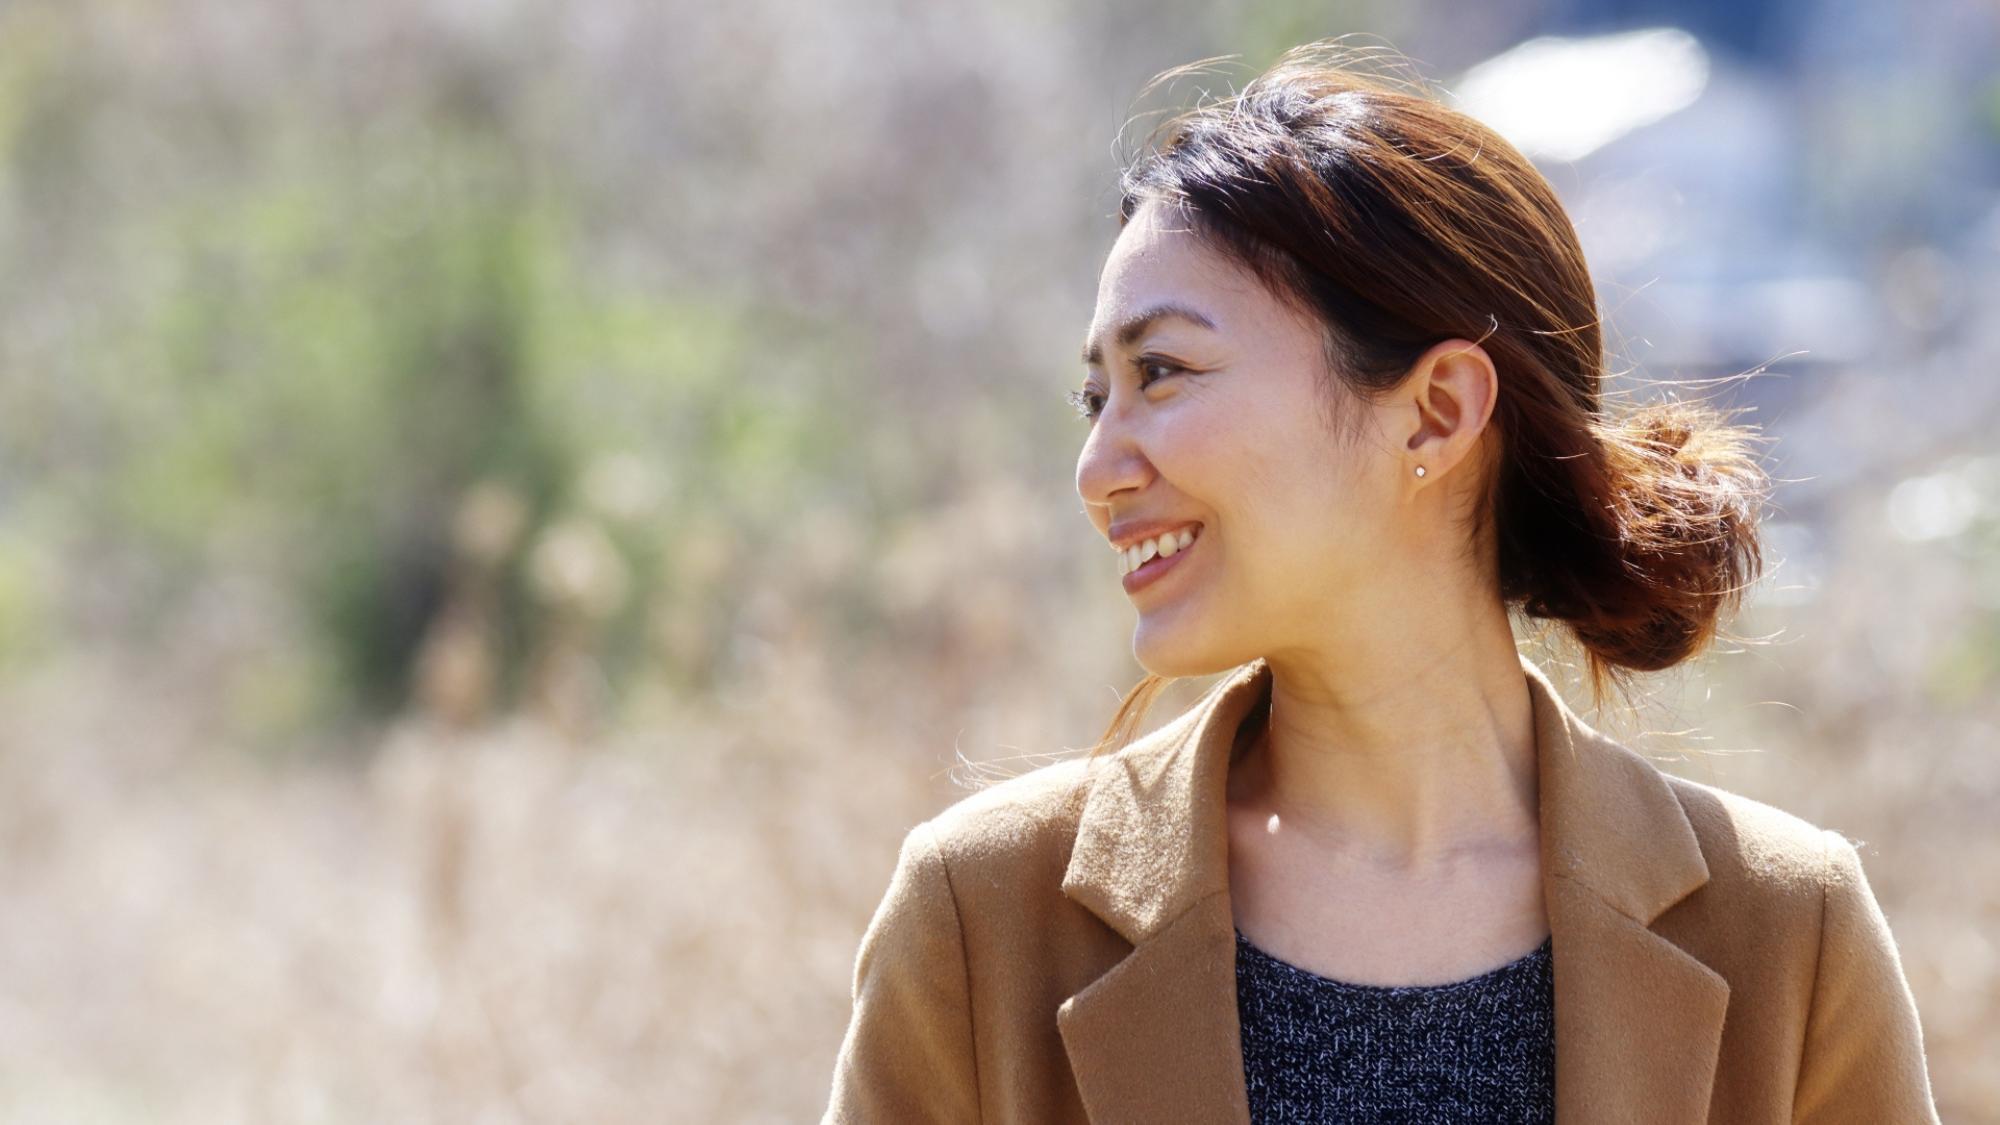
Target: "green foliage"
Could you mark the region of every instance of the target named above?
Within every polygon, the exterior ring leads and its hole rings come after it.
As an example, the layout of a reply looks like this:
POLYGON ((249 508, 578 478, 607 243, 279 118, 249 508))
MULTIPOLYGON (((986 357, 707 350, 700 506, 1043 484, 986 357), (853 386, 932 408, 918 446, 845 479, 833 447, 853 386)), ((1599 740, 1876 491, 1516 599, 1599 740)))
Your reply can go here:
MULTIPOLYGON (((618 286, 593 270, 572 219, 573 185, 524 174, 521 146, 481 116, 432 109, 356 131, 281 106, 260 122, 254 145, 217 166, 199 186, 106 222, 129 284, 128 305, 73 358, 94 458, 43 448, 37 455, 76 471, 39 478, 94 556, 142 559, 131 624, 172 645, 177 607, 217 574, 250 573, 279 591, 306 632, 243 680, 245 724, 278 732, 358 708, 375 713, 407 706, 423 645, 448 607, 475 605, 503 708, 526 691, 538 652, 580 642, 615 686, 649 668, 648 610, 686 569, 673 563, 681 526, 731 526, 735 552, 785 521, 854 451, 843 373, 865 368, 865 342, 813 320, 719 295, 618 286), (486 563, 469 565, 454 530, 482 488, 519 508, 519 525, 486 563)), ((19 569, 0 553, 0 649, 32 633, 19 569)), ((700 576, 709 589, 672 591, 679 601, 729 599, 741 575, 700 576)))

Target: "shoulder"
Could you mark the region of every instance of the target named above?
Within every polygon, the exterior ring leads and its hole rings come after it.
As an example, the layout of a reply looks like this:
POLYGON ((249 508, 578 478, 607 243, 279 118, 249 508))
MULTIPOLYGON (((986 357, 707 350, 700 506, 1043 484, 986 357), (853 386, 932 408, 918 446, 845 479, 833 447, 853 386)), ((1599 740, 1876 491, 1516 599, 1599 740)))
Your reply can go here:
POLYGON ((1785 808, 1726 788, 1681 776, 1615 737, 1580 723, 1578 741, 1625 763, 1628 778, 1646 777, 1644 788, 1665 787, 1687 821, 1711 876, 1710 892, 1738 887, 1771 894, 1804 896, 1815 901, 1826 886, 1840 878, 1835 848, 1848 844, 1843 836, 1785 808))
POLYGON ((1062 894, 1062 880, 1074 848, 1080 809, 1088 793, 1087 779, 1095 763, 1080 758, 1060 761, 976 790, 908 831, 888 899, 924 899, 935 930, 951 933, 968 955, 980 950, 1002 950, 1009 963, 1048 940, 1057 920, 1080 910, 1062 894))
POLYGON ((1604 753, 1627 761, 1630 777, 1647 776, 1644 788, 1671 795, 1693 836, 1709 877, 1684 903, 1681 910, 1747 938, 1761 926, 1785 932, 1816 931, 1826 894, 1851 880, 1845 866, 1854 854, 1852 845, 1838 833, 1781 806, 1727 788, 1677 775, 1659 762, 1602 733, 1586 728, 1582 738, 1604 753))
POLYGON ((1803 1015, 1820 1002, 1857 982, 1897 1005, 1905 1004, 1905 990, 1888 922, 1870 886, 1855 843, 1841 833, 1774 804, 1660 770, 1691 828, 1708 873, 1707 880, 1648 924, 1725 978, 1746 1004, 1803 1015))
POLYGON ((1112 752, 1092 757, 1083 752, 987 785, 957 800, 919 826, 929 834, 943 867, 950 873, 953 887, 963 894, 1011 896, 1025 908, 1042 893, 1058 895, 1095 782, 1106 775, 1131 770, 1136 764, 1173 750, 1188 732, 1194 708, 1112 752))
POLYGON ((1727 789, 1666 773, 1667 780, 1695 832, 1713 873, 1774 887, 1794 887, 1816 894, 1835 874, 1831 847, 1834 841, 1847 842, 1839 834, 1777 806, 1727 789), (1715 872, 1718 862, 1724 870, 1715 872))
POLYGON ((1016 916, 1044 917, 1052 906, 1075 835, 1076 811, 1087 792, 1086 778, 1093 763, 1079 758, 1058 761, 980 788, 905 831, 886 890, 865 933, 857 963, 857 988, 876 965, 894 961, 906 977, 919 965, 924 973, 942 974, 998 926, 1016 916))
POLYGON ((1880 914, 1864 876, 1855 843, 1839 832, 1772 804, 1712 785, 1665 773, 1696 836, 1711 878, 1694 897, 1699 914, 1743 940, 1774 948, 1795 940, 1801 949, 1818 944, 1827 916, 1853 908, 1880 914))
POLYGON ((1171 752, 1192 731, 1200 706, 1188 708, 1152 731, 1134 738, 1115 751, 1092 757, 1083 752, 982 787, 954 802, 927 821, 947 859, 1016 858, 1041 849, 1060 848, 1066 859, 1093 782, 1106 772, 1128 768, 1134 763, 1171 752))
POLYGON ((968 865, 1018 863, 1040 853, 1061 852, 1065 860, 1093 771, 1102 765, 1079 756, 1044 765, 1019 775, 985 785, 952 803, 924 823, 945 862, 956 869, 968 865))
POLYGON ((945 910, 955 919, 968 893, 977 898, 980 888, 1020 887, 1023 874, 1048 862, 1065 863, 1075 834, 1075 812, 1087 790, 1083 783, 1089 763, 1080 758, 1059 761, 978 789, 908 829, 901 840, 889 888, 876 914, 912 913, 911 902, 924 901, 934 904, 926 909, 945 910))

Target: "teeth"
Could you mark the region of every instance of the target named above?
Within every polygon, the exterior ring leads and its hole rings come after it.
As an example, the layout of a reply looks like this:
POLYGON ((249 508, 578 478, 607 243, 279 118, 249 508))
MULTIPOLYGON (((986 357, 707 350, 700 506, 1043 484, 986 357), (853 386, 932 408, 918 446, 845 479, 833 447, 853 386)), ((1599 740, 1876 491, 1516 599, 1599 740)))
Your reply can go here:
POLYGON ((1185 528, 1176 533, 1169 533, 1134 545, 1120 552, 1121 574, 1128 573, 1155 557, 1170 557, 1188 548, 1197 537, 1194 528, 1185 528))

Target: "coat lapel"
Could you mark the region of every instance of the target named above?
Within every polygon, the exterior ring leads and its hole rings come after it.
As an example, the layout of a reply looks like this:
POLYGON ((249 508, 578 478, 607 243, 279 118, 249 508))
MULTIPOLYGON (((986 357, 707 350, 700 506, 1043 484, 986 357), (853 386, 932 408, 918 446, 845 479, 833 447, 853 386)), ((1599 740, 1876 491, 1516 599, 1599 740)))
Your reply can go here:
MULTIPOLYGON (((1062 889, 1133 945, 1123 959, 1060 1006, 1056 1020, 1084 1103, 1093 1121, 1249 1121, 1236 1003, 1233 916, 1229 902, 1225 795, 1229 760, 1239 723, 1269 698, 1270 670, 1261 659, 1235 670, 1187 712, 1118 753, 1092 763, 1088 790, 1062 889)), ((1543 672, 1522 656, 1535 713, 1544 898, 1551 924, 1555 999, 1557 1121, 1639 1120, 1667 1123, 1706 1121, 1729 989, 1721 975, 1649 928, 1659 915, 1709 879, 1695 835, 1665 777, 1646 759, 1588 727, 1570 711, 1543 672)))

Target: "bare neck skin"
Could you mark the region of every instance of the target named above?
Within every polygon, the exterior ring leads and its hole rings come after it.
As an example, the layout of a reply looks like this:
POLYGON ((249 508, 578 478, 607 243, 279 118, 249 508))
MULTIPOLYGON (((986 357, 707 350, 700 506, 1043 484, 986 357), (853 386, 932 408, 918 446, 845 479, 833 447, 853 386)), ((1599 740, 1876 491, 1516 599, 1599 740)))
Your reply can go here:
POLYGON ((1365 638, 1341 638, 1317 651, 1285 650, 1267 656, 1273 675, 1270 719, 1231 768, 1227 798, 1237 814, 1262 817, 1269 835, 1291 834, 1292 842, 1341 866, 1392 877, 1433 878, 1495 853, 1532 854, 1539 834, 1537 766, 1532 701, 1503 608, 1492 602, 1489 610, 1456 614, 1456 624, 1422 619, 1441 613, 1437 605, 1414 611, 1401 629, 1370 630, 1365 638))

